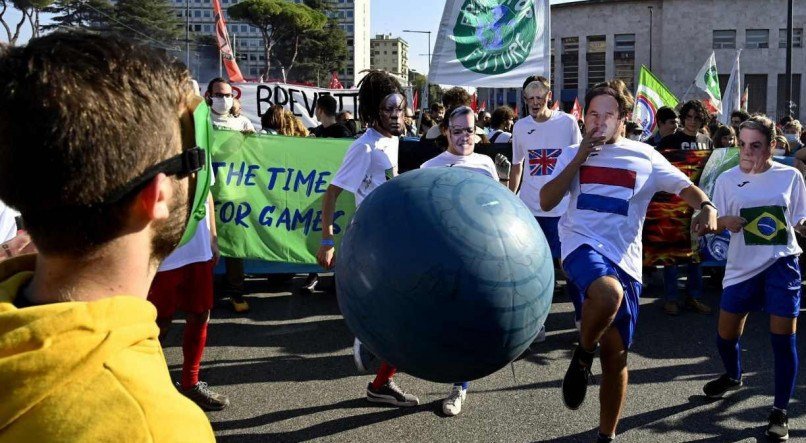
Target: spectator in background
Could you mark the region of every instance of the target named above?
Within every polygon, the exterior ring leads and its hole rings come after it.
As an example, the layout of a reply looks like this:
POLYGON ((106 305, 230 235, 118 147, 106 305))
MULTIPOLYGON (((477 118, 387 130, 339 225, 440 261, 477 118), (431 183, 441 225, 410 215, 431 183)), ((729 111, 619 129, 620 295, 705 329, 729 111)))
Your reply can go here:
POLYGON ((422 118, 420 123, 420 127, 418 129, 418 136, 422 137, 435 124, 431 117, 430 112, 422 112, 422 118))
POLYGON ((657 129, 646 141, 646 143, 652 146, 657 147, 660 140, 667 136, 675 133, 680 123, 676 112, 672 108, 664 106, 660 108, 656 111, 655 118, 657 129))
POLYGON ((278 135, 280 130, 283 126, 284 114, 284 108, 280 105, 275 104, 270 107, 261 117, 262 132, 267 134, 278 135))
POLYGON ((732 126, 723 126, 718 127, 713 136, 712 141, 713 147, 714 149, 721 148, 727 148, 736 146, 736 135, 732 126))
POLYGON ((627 121, 625 128, 625 136, 631 140, 640 141, 641 136, 643 132, 643 129, 636 122, 632 121, 627 121))
POLYGON ((359 122, 355 120, 352 113, 348 111, 344 111, 339 113, 336 118, 337 122, 343 124, 351 133, 350 137, 355 137, 361 130, 359 122))
POLYGON ((800 139, 803 128, 801 122, 798 120, 794 119, 784 126, 782 131, 784 136, 787 140, 790 146, 792 153, 795 154, 804 146, 800 139))
POLYGON ((479 111, 476 125, 481 128, 486 130, 488 137, 491 129, 491 115, 487 110, 479 111))
POLYGON ((335 98, 330 95, 320 95, 316 102, 315 115, 320 124, 310 132, 315 136, 321 138, 349 138, 353 136, 350 131, 344 124, 337 122, 336 117, 337 103, 335 98))
POLYGON ((309 131, 305 126, 300 118, 293 114, 290 110, 286 110, 284 113, 290 128, 290 136, 301 137, 309 137, 309 131))
MULTIPOLYGON (((224 78, 217 77, 209 82, 205 95, 205 99, 211 111, 210 116, 211 121, 214 127, 221 129, 227 129, 239 131, 247 133, 254 133, 255 129, 249 119, 243 116, 233 114, 233 108, 235 105, 235 99, 231 85, 224 78)), ((240 114, 240 107, 237 112, 240 114)))
POLYGON ((511 141, 515 115, 513 109, 507 106, 502 106, 495 109, 491 117, 489 128, 490 126, 489 139, 491 143, 507 143, 511 141))
POLYGON ((443 121, 445 114, 446 110, 444 104, 439 102, 435 102, 430 105, 430 112, 429 112, 431 119, 435 125, 439 124, 443 121))
POLYGON ((414 138, 419 137, 418 132, 416 125, 414 111, 410 108, 406 107, 406 113, 404 117, 404 121, 405 129, 402 137, 410 137, 414 138))
MULTIPOLYGON (((673 134, 662 138, 657 146, 658 150, 712 150, 713 145, 711 139, 701 132, 708 120, 709 116, 705 106, 698 100, 690 100, 681 106, 680 115, 683 126, 673 134)), ((691 261, 687 264, 688 275, 686 283, 688 293, 684 302, 684 306, 702 314, 708 314, 712 312, 711 308, 699 300, 702 295, 702 269, 699 263, 691 261)), ((664 269, 665 304, 663 310, 668 315, 678 315, 680 308, 678 289, 678 265, 666 265, 664 269)))
POLYGON ((746 111, 740 110, 736 110, 731 113, 731 117, 730 121, 736 135, 738 138, 739 131, 739 127, 742 123, 750 118, 750 115, 746 111))

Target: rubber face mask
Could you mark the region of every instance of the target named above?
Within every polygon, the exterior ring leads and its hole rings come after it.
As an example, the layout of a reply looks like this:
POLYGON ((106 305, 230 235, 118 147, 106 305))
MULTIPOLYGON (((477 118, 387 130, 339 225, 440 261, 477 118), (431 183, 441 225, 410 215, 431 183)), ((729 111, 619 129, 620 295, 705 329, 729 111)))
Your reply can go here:
POLYGON ((220 115, 228 114, 232 108, 235 100, 231 97, 212 97, 212 105, 211 107, 214 112, 220 115))

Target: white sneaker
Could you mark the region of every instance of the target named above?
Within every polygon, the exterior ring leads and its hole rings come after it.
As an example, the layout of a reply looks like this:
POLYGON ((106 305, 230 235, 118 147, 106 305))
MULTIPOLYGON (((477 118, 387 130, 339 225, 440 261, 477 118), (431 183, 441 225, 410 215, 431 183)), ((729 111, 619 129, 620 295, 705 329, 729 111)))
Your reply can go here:
POLYGON ((452 387, 448 397, 443 401, 442 405, 443 413, 448 416, 456 416, 461 412, 463 403, 466 399, 467 391, 460 386, 454 385, 452 387))
POLYGON ((533 341, 533 343, 540 343, 545 342, 546 338, 546 328, 544 324, 539 331, 536 337, 533 341))

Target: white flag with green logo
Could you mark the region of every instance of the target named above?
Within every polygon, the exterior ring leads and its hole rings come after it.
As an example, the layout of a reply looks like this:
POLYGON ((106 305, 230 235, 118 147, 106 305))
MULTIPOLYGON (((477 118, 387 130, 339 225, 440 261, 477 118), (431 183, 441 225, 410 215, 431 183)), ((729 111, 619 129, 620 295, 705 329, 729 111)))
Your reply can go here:
POLYGON ((444 84, 481 87, 521 87, 524 80, 531 75, 550 77, 550 21, 549 0, 447 0, 444 10, 429 72, 429 82, 433 84, 444 84))
POLYGON ((721 95, 717 67, 713 50, 710 56, 698 73, 695 79, 695 86, 705 92, 709 98, 704 103, 710 108, 710 112, 718 114, 722 113, 721 95))

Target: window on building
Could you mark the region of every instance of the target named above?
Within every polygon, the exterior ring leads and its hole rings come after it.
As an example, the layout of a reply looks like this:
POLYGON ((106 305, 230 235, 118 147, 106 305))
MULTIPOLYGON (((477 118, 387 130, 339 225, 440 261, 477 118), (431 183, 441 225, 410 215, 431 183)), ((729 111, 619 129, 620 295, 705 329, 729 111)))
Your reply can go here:
MULTIPOLYGON (((793 48, 799 48, 803 47, 803 28, 793 28, 793 35, 792 44, 793 48)), ((779 29, 779 48, 786 48, 787 40, 787 29, 779 29)))
POLYGON ((587 51, 586 58, 588 66, 588 90, 597 84, 605 81, 606 73, 606 36, 600 35, 596 36, 587 36, 587 51))
POLYGON ((555 71, 555 49, 554 45, 556 40, 552 38, 550 44, 550 70, 549 77, 553 84, 554 83, 555 71))
POLYGON ((200 18, 198 17, 201 17, 202 10, 195 10, 193 11, 194 17, 200 18))
POLYGON ((203 25, 203 27, 204 33, 207 33, 212 32, 211 25, 207 24, 203 25))
POLYGON ((201 32, 201 26, 200 24, 196 24, 194 25, 193 26, 193 30, 196 32, 201 32))
POLYGON ((206 18, 210 18, 211 16, 211 11, 209 10, 204 10, 203 12, 203 16, 206 18))
POLYGON ((562 50, 561 59, 563 74, 563 89, 576 90, 578 89, 579 70, 579 37, 570 37, 561 39, 562 50))
POLYGON ((744 77, 745 85, 748 90, 748 96, 747 111, 750 113, 767 113, 767 74, 746 74, 744 77))
MULTIPOLYGON (((777 113, 776 121, 785 116, 789 115, 790 106, 786 92, 786 77, 783 73, 778 75, 777 92, 777 103, 776 107, 777 113)), ((792 114, 798 119, 800 112, 801 80, 802 76, 801 74, 792 74, 792 87, 791 92, 792 104, 792 114)))
POLYGON ((713 30, 713 49, 736 49, 736 30, 713 30))
POLYGON ((614 59, 615 77, 625 82, 629 90, 634 90, 635 68, 635 34, 616 34, 614 37, 614 59))
POLYGON ((769 29, 746 29, 746 35, 745 48, 750 49, 754 49, 769 48, 769 29))

